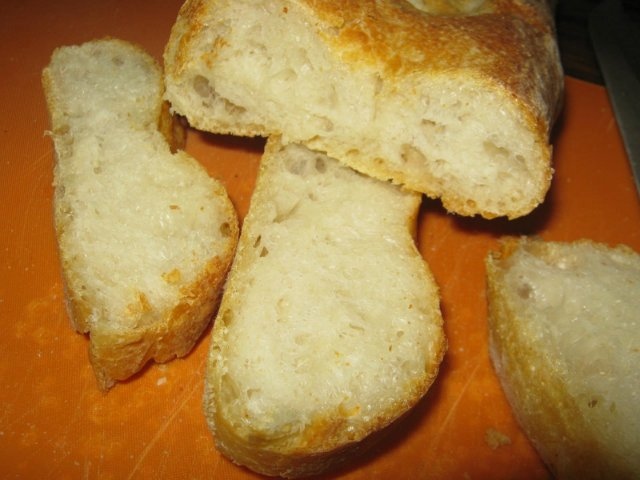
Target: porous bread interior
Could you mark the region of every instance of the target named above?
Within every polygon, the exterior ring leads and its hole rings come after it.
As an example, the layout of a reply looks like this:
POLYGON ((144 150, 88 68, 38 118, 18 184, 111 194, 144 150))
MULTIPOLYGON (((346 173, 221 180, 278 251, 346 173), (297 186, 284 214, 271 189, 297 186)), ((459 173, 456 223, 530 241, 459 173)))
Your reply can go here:
POLYGON ((158 320, 156 314, 174 306, 183 288, 193 283, 209 260, 228 248, 230 239, 225 225, 229 212, 219 196, 226 194, 193 159, 183 153, 171 154, 164 138, 156 129, 163 91, 156 65, 139 56, 123 54, 118 44, 96 42, 78 47, 66 47, 55 52, 48 71, 55 100, 60 108, 55 110, 57 128, 52 133, 58 152, 58 160, 55 167, 55 209, 63 264, 68 266, 65 272, 71 289, 92 305, 89 329, 116 330, 158 320), (114 66, 119 70, 117 76, 112 73, 114 66))
MULTIPOLYGON (((312 456, 354 441, 392 421, 415 404, 432 382, 445 349, 436 284, 414 244, 411 234, 419 196, 356 173, 335 160, 297 145, 289 145, 285 150, 265 158, 231 272, 214 329, 205 403, 219 445, 228 453, 239 455, 241 443, 256 460, 268 450, 283 455, 310 455, 308 462, 318 461, 312 456), (236 439, 225 437, 231 429, 236 439)), ((260 468, 269 468, 267 459, 260 468)), ((246 464, 247 458, 236 458, 246 464)))
POLYGON ((560 382, 577 410, 571 413, 571 418, 583 420, 587 430, 579 438, 568 438, 567 442, 597 443, 609 456, 610 467, 616 464, 627 465, 628 471, 640 472, 640 396, 640 329, 638 313, 640 309, 640 256, 629 249, 608 249, 602 245, 594 249, 592 242, 579 242, 572 244, 551 243, 546 245, 540 242, 531 247, 519 248, 507 260, 501 283, 508 303, 518 316, 518 328, 529 345, 521 345, 521 351, 533 352, 538 358, 528 358, 532 368, 548 365, 549 372, 560 382))
POLYGON ((527 212, 541 200, 541 185, 546 185, 549 172, 541 168, 548 148, 538 143, 536 132, 526 124, 516 102, 500 87, 466 72, 435 72, 419 84, 412 75, 385 84, 374 67, 351 69, 320 37, 333 38, 337 33, 327 28, 318 32, 295 4, 289 4, 285 14, 279 2, 238 2, 219 2, 213 18, 199 34, 205 41, 197 46, 194 58, 207 58, 208 50, 222 38, 211 59, 213 68, 206 69, 207 61, 202 62, 202 72, 193 71, 179 91, 169 83, 168 92, 178 111, 188 112, 191 122, 200 128, 218 130, 226 125, 263 134, 281 133, 285 141, 301 142, 341 160, 360 171, 385 180, 390 179, 433 197, 442 197, 444 203, 459 213, 481 213, 488 217, 502 215, 517 216, 527 212), (288 41, 281 41, 284 31, 288 41))

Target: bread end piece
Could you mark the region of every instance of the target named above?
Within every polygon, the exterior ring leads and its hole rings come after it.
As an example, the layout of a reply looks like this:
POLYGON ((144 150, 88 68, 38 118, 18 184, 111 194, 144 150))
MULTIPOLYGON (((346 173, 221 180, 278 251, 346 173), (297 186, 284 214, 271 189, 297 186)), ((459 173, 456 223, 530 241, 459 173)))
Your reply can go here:
POLYGON ((490 356, 506 395, 521 426, 556 478, 596 479, 609 478, 639 478, 640 468, 640 375, 637 366, 640 359, 640 334, 638 314, 640 310, 640 255, 625 246, 610 247, 588 240, 572 242, 546 242, 538 238, 504 238, 498 252, 490 254, 486 260, 488 296, 490 356))
POLYGON ((90 336, 89 356, 100 388, 106 390, 141 370, 149 360, 164 362, 188 353, 209 323, 218 303, 221 287, 231 262, 239 234, 237 216, 222 184, 209 176, 198 162, 183 151, 171 152, 184 144, 184 128, 172 118, 163 99, 162 73, 154 59, 137 46, 118 39, 107 38, 56 49, 43 73, 42 81, 51 119, 51 135, 55 149, 54 184, 54 218, 69 316, 75 330, 90 336))
POLYGON ((469 2, 415 1, 409 2, 348 0, 343 2, 298 0, 224 2, 213 0, 188 0, 181 9, 165 51, 167 98, 198 129, 243 135, 281 135, 285 143, 301 143, 337 159, 363 173, 440 199, 447 210, 463 215, 520 217, 530 212, 543 201, 552 179, 550 133, 561 106, 563 79, 552 12, 547 1, 489 0, 469 2))

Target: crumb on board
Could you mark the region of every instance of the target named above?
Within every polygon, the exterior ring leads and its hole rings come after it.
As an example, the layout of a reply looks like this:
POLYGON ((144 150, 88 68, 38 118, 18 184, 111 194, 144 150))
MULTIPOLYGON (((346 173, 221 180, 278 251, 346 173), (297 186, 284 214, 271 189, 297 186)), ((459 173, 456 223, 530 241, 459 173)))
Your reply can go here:
POLYGON ((488 428, 485 432, 485 441, 489 447, 493 450, 503 446, 511 444, 511 439, 505 434, 493 428, 488 428))
POLYGON ((164 377, 159 378, 156 383, 158 385, 156 386, 160 386, 163 385, 167 383, 167 378, 163 376, 164 377))

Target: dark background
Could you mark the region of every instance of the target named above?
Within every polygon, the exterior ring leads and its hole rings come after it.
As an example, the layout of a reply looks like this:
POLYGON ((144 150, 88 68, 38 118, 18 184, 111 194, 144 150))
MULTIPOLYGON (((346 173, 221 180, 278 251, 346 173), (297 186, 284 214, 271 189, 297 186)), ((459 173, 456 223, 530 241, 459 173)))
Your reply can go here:
MULTIPOLYGON (((588 18, 593 9, 599 4, 601 0, 559 0, 556 9, 556 22, 558 37, 558 42, 564 68, 567 75, 598 84, 604 84, 591 43, 588 30, 588 18)), ((640 27, 640 0, 621 0, 624 11, 640 27)))

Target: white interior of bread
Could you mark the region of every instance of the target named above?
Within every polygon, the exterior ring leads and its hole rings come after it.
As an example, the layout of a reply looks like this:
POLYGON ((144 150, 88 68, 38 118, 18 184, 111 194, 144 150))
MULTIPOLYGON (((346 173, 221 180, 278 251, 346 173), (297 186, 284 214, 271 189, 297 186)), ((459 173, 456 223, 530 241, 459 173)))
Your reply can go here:
POLYGON ((525 209, 538 194, 546 173, 541 170, 543 152, 514 101, 498 85, 489 85, 462 72, 457 77, 449 72, 435 73, 419 84, 409 77, 404 84, 385 84, 373 69, 350 70, 320 39, 319 35, 330 38, 337 33, 327 29, 319 32, 295 5, 289 5, 285 14, 280 3, 238 1, 216 7, 216 19, 205 26, 206 48, 210 48, 212 38, 225 38, 212 60, 215 66, 211 71, 194 72, 182 94, 188 92, 184 101, 202 105, 202 125, 205 129, 209 113, 223 123, 267 126, 265 133, 282 132, 285 141, 296 141, 324 151, 359 170, 380 177, 378 158, 385 160, 390 178, 431 195, 466 199, 468 211, 499 212, 525 209), (323 141, 325 136, 332 137, 330 142, 323 141))
POLYGON ((629 254, 591 249, 583 244, 572 247, 545 250, 544 255, 533 255, 522 249, 508 259, 509 267, 503 279, 510 304, 521 310, 523 335, 530 340, 538 352, 547 352, 544 359, 552 363, 581 412, 603 445, 612 444, 612 450, 629 448, 628 455, 634 457, 639 446, 637 434, 640 430, 638 407, 640 400, 640 336, 639 332, 640 292, 640 261, 629 254))
POLYGON ((439 363, 443 342, 436 287, 411 238, 411 223, 419 198, 395 187, 358 174, 334 160, 292 144, 269 163, 268 172, 262 172, 264 185, 256 190, 219 315, 214 328, 222 331, 212 351, 220 386, 211 399, 218 404, 222 414, 255 449, 268 439, 264 447, 306 451, 316 442, 356 440, 365 432, 405 410, 430 383, 439 363), (340 425, 338 430, 313 437, 312 428, 320 429, 340 425))
POLYGON ((55 168, 56 189, 55 204, 63 262, 69 266, 67 273, 75 293, 91 300, 94 311, 89 321, 97 321, 107 314, 110 321, 99 326, 116 329, 133 321, 145 321, 145 309, 162 311, 182 296, 180 289, 196 280, 203 270, 203 262, 215 257, 229 241, 225 220, 226 211, 216 197, 222 190, 192 158, 181 152, 172 155, 162 134, 157 131, 161 94, 160 76, 155 66, 132 55, 120 56, 119 49, 97 43, 93 45, 59 50, 48 71, 55 84, 53 90, 58 104, 53 135, 59 158, 55 168))

